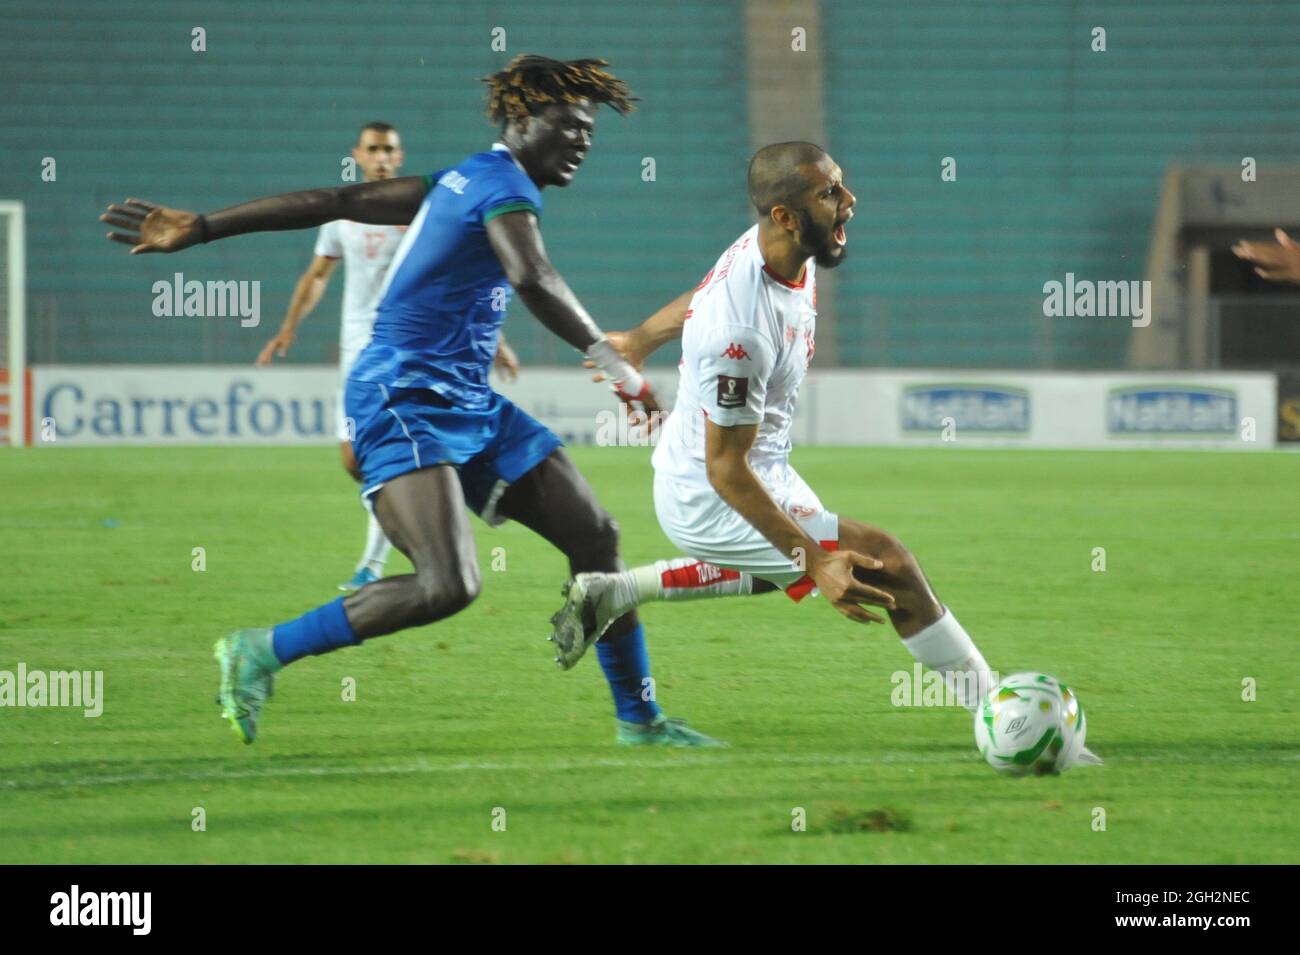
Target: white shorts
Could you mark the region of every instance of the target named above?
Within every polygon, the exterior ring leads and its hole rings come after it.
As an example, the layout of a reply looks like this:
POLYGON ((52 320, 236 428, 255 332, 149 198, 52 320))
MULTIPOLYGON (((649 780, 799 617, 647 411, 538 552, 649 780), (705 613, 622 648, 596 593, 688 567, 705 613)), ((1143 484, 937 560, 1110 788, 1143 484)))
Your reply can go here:
POLYGON ((344 402, 344 395, 349 374, 356 361, 367 342, 362 342, 356 345, 340 347, 340 369, 339 384, 336 399, 336 437, 341 442, 351 442, 354 436, 354 428, 349 428, 345 413, 344 402))
MULTIPOLYGON (((748 573, 781 587, 796 601, 813 590, 812 581, 741 515, 722 500, 711 487, 684 483, 656 473, 654 491, 656 513, 661 527, 671 542, 685 554, 700 561, 748 573)), ((813 539, 829 550, 837 549, 839 541, 839 518, 825 509, 813 491, 792 468, 786 468, 779 481, 765 483, 774 500, 813 539)))

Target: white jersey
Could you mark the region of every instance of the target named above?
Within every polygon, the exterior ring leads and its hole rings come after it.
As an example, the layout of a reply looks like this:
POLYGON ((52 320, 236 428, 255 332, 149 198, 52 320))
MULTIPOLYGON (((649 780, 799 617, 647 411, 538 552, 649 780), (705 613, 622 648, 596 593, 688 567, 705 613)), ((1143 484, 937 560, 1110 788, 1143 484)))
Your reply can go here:
POLYGON ((344 260, 345 279, 340 337, 340 361, 344 376, 359 353, 369 343, 386 274, 406 230, 405 226, 366 224, 336 219, 321 226, 315 248, 315 255, 344 260))
POLYGON ((758 432, 748 462, 761 480, 776 492, 797 479, 787 463, 791 447, 790 433, 799 390, 815 351, 815 263, 809 258, 801 283, 790 283, 768 270, 761 255, 756 224, 729 247, 695 290, 683 329, 679 386, 674 409, 665 425, 653 458, 657 477, 708 488, 704 439, 706 418, 721 426, 759 424, 758 432))

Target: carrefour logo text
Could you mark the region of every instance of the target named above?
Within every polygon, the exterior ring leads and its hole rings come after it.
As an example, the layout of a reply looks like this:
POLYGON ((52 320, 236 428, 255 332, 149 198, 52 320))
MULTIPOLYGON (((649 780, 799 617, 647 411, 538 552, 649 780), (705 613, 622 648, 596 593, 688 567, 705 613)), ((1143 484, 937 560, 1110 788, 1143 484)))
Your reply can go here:
POLYGON ((307 398, 287 398, 259 391, 251 381, 235 379, 220 393, 205 395, 183 393, 172 396, 133 395, 125 392, 89 394, 73 381, 60 381, 47 390, 40 414, 42 418, 56 423, 59 439, 90 435, 101 438, 265 438, 291 435, 321 437, 328 436, 328 410, 324 400, 307 398))

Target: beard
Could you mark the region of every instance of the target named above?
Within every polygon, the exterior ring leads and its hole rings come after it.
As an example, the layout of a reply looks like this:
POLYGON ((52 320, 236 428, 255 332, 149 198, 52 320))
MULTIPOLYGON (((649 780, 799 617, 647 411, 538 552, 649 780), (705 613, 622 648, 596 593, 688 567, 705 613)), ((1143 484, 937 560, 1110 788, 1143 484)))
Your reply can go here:
POLYGON ((800 227, 800 238, 802 249, 807 255, 811 256, 820 268, 833 269, 842 263, 846 255, 846 247, 838 245, 834 240, 833 229, 822 230, 814 222, 808 209, 801 209, 796 212, 800 227))

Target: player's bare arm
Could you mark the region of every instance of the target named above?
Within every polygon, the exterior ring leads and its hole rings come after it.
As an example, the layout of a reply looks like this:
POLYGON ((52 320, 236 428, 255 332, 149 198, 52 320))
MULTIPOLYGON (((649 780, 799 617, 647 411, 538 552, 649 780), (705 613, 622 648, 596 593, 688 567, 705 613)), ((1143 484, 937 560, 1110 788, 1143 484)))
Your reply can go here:
POLYGON ((709 420, 706 424, 706 468, 709 482, 723 500, 743 517, 776 547, 793 560, 803 554, 805 568, 822 593, 840 613, 858 622, 885 622, 881 616, 860 606, 866 604, 895 609, 894 596, 856 579, 852 569, 877 570, 883 566, 881 561, 849 550, 827 551, 805 533, 801 527, 779 507, 750 467, 747 457, 758 433, 758 424, 723 427, 709 420))
POLYGON ((131 197, 122 204, 111 204, 100 220, 121 230, 108 233, 108 239, 132 246, 131 254, 177 252, 194 245, 248 233, 312 228, 337 219, 373 224, 404 225, 411 222, 427 194, 424 177, 404 177, 344 186, 301 191, 258 199, 205 215, 167 207, 131 197))
POLYGON ((493 217, 486 225, 487 235, 512 287, 543 326, 579 351, 584 351, 604 336, 547 256, 535 215, 525 210, 493 217))
POLYGON ((300 324, 315 307, 326 290, 330 279, 340 260, 331 257, 316 255, 298 281, 291 299, 288 311, 279 331, 262 349, 256 360, 257 366, 269 365, 274 357, 286 357, 288 349, 296 339, 296 331, 300 324))
POLYGON ((619 334, 617 341, 611 333, 611 340, 634 366, 640 368, 648 357, 665 344, 680 339, 691 301, 696 293, 694 289, 683 293, 657 311, 635 328, 619 334))
MULTIPOLYGON (((635 369, 640 370, 650 355, 669 342, 680 338, 694 290, 685 292, 656 312, 639 325, 626 331, 608 333, 608 340, 635 369)), ((604 380, 604 373, 598 373, 592 377, 594 381, 604 380)), ((586 360, 583 367, 594 368, 594 363, 586 360)))
POLYGON ((1256 264, 1255 273, 1268 280, 1300 284, 1300 245, 1280 228, 1274 230, 1276 243, 1238 241, 1232 250, 1239 258, 1256 264))
POLYGON ((625 401, 636 400, 648 415, 659 413, 659 406, 648 384, 633 367, 620 356, 584 308, 567 283, 554 267, 546 254, 536 216, 527 210, 502 214, 489 220, 486 227, 488 239, 505 272, 507 279, 533 315, 550 331, 573 347, 583 352, 612 379, 617 395, 625 401))

